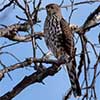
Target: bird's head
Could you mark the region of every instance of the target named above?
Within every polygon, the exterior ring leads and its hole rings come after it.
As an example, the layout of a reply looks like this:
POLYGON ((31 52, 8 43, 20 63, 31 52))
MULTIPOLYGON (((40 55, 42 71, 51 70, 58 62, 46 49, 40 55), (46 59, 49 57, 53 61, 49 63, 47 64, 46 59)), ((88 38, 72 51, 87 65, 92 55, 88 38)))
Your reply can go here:
POLYGON ((59 5, 55 4, 48 4, 46 7, 47 15, 51 16, 54 15, 61 15, 61 13, 59 5))

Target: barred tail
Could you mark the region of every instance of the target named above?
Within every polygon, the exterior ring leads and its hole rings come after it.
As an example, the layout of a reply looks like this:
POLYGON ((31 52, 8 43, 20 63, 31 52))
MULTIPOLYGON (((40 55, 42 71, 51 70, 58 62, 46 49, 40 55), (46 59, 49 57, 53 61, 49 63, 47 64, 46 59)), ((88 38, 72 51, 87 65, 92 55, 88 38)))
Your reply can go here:
POLYGON ((75 97, 81 96, 81 90, 80 86, 77 75, 76 74, 75 66, 73 62, 73 61, 68 62, 70 63, 66 63, 66 65, 69 77, 71 84, 72 90, 75 97))

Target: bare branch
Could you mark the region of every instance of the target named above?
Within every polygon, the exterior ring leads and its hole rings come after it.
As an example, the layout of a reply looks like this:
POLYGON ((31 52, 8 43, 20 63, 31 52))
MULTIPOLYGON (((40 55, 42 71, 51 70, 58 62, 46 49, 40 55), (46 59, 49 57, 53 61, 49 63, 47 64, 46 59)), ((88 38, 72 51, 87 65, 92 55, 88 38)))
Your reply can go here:
POLYGON ((24 89, 28 86, 37 82, 42 82, 44 78, 49 77, 47 76, 52 76, 58 72, 58 70, 59 66, 54 65, 48 68, 43 69, 42 72, 36 72, 30 75, 31 76, 26 76, 20 83, 16 85, 13 89, 2 96, 0 98, 2 100, 10 100, 17 95, 24 89))
POLYGON ((26 60, 22 62, 6 68, 0 71, 0 76, 4 76, 4 73, 10 71, 11 71, 17 68, 21 68, 29 65, 33 63, 33 62, 36 63, 34 62, 43 63, 51 63, 52 65, 52 66, 48 68, 44 68, 44 66, 41 72, 40 70, 38 73, 38 71, 29 76, 24 78, 21 82, 14 87, 12 91, 8 92, 4 95, 0 97, 1 100, 10 100, 11 99, 20 93, 23 89, 32 84, 38 82, 42 82, 42 80, 48 76, 52 76, 58 72, 59 71, 58 68, 59 68, 61 64, 66 63, 64 61, 50 60, 46 60, 48 61, 41 59, 28 58, 27 60, 26 58, 26 60))
POLYGON ((11 0, 8 4, 4 5, 2 9, 0 9, 0 12, 7 8, 8 6, 9 8, 12 3, 13 5, 14 0, 11 0))
POLYGON ((88 29, 88 27, 91 27, 95 25, 99 22, 100 17, 99 12, 100 14, 100 6, 98 6, 96 10, 95 8, 95 11, 89 15, 83 26, 84 29, 88 29))
MULTIPOLYGON (((87 1, 77 2, 72 5, 74 6, 86 4, 90 4, 93 3, 100 2, 100 0, 85 0, 87 1)), ((73 6, 71 5, 64 5, 66 6, 62 6, 62 8, 65 8, 73 6)))
MULTIPOLYGON (((18 63, 11 66, 5 68, 1 70, 0 71, 1 75, 2 73, 4 77, 4 74, 10 71, 12 71, 16 69, 26 67, 32 64, 33 63, 43 63, 52 64, 56 64, 60 66, 60 65, 66 63, 64 61, 50 60, 42 59, 44 58, 37 59, 30 57, 32 58, 27 58, 25 61, 21 62, 18 63)), ((1 80, 2 78, 3 77, 0 78, 1 80)))

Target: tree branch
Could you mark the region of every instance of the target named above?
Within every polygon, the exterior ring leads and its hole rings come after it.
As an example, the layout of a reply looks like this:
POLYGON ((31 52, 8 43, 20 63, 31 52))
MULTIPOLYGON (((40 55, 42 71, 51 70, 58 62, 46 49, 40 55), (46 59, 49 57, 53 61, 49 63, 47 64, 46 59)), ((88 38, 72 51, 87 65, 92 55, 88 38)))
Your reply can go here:
POLYGON ((0 75, 0 80, 3 78, 4 74, 14 70, 20 68, 26 67, 32 64, 33 63, 43 63, 52 64, 56 64, 60 66, 62 64, 64 64, 64 61, 52 60, 47 60, 42 58, 38 59, 31 57, 29 58, 28 58, 22 62, 20 62, 11 66, 5 68, 1 70, 0 69, 0 73, 1 77, 0 75))
MULTIPOLYGON (((57 62, 57 61, 50 60, 52 61, 48 60, 50 61, 44 61, 44 62, 49 63, 55 63, 53 64, 52 65, 52 66, 48 68, 43 68, 42 71, 38 71, 34 73, 29 76, 26 76, 20 83, 16 85, 13 89, 2 96, 1 95, 0 100, 10 100, 17 95, 24 89, 28 86, 37 82, 42 82, 45 77, 46 79, 46 77, 55 75, 59 70, 57 69, 60 67, 61 63, 62 62, 58 63, 57 62)), ((32 62, 30 61, 27 60, 22 63, 18 65, 19 67, 26 66, 32 62)), ((35 60, 34 58, 34 61, 35 62, 39 61, 37 62, 43 62, 42 60, 42 59, 35 60)), ((28 59, 30 60, 30 59, 33 60, 32 58, 28 59)))
POLYGON ((4 10, 12 4, 13 4, 14 0, 11 0, 8 4, 4 5, 3 8, 0 9, 0 12, 4 10))

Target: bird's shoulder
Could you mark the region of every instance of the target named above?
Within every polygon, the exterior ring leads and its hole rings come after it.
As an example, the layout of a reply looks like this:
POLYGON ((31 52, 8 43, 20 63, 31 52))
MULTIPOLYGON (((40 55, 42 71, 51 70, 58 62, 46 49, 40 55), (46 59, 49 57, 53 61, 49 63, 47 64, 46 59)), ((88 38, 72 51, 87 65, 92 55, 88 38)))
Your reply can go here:
POLYGON ((60 25, 63 33, 66 38, 74 36, 72 34, 72 32, 68 22, 63 18, 60 20, 60 25))

